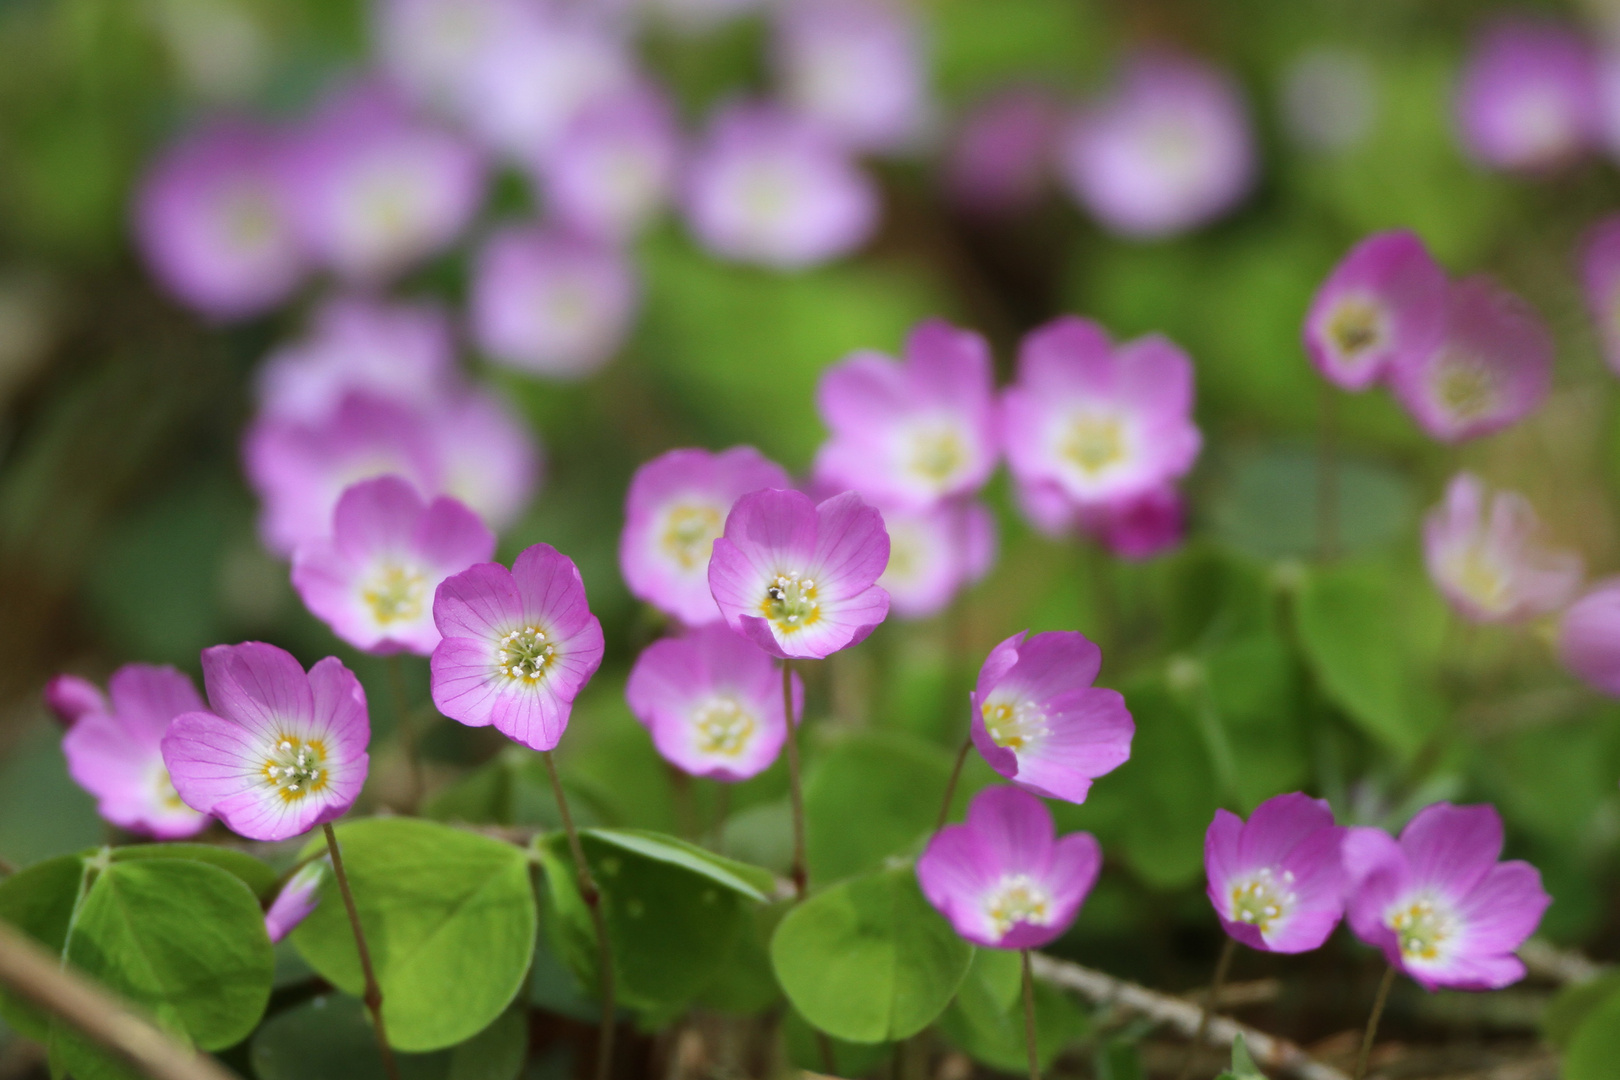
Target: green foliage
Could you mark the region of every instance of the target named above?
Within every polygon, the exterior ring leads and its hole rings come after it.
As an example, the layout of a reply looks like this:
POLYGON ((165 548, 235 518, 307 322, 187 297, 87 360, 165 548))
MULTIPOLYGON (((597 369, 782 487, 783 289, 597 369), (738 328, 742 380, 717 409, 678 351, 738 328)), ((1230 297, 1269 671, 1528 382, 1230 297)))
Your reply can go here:
POLYGON ((1248 1051, 1242 1035, 1238 1034, 1234 1037, 1231 1068, 1219 1076, 1216 1080, 1266 1080, 1257 1067, 1248 1051))
MULTIPOLYGON (((1213 535, 1235 550, 1259 559, 1304 558, 1318 554, 1322 546, 1322 513, 1317 506, 1323 487, 1322 462, 1316 453, 1287 445, 1234 450, 1223 457, 1209 512, 1213 535)), ((1407 533, 1416 511, 1416 498, 1410 482, 1394 471, 1365 460, 1350 458, 1333 463, 1333 541, 1336 552, 1352 555, 1386 548, 1407 533)))
MULTIPOLYGON (((940 1027, 949 1039, 978 1062, 1006 1072, 1021 1072, 1028 1068, 1019 956, 1017 952, 977 948, 973 961, 951 1007, 940 1017, 940 1027)), ((1037 1031, 1037 1053, 1043 1070, 1048 1068, 1059 1052, 1086 1033, 1088 1026, 1085 1016, 1067 994, 1038 981, 1034 987, 1037 1031)))
POLYGON ((1613 1076, 1615 1063, 1620 1060, 1620 993, 1610 981, 1608 995, 1584 1009, 1584 1015, 1570 1033, 1563 1061, 1563 1080, 1604 1080, 1613 1076))
POLYGON ((934 826, 952 764, 949 752, 898 732, 865 731, 847 734, 818 756, 805 781, 806 847, 812 882, 820 885, 877 869, 886 857, 907 851, 919 842, 934 826))
POLYGON ((260 901, 267 902, 272 899, 279 879, 275 871, 258 859, 243 852, 210 844, 190 843, 160 843, 122 846, 110 849, 110 858, 114 864, 152 859, 182 859, 208 863, 226 871, 243 882, 260 901))
POLYGON ((822 891, 791 911, 778 927, 771 944, 771 957, 779 982, 796 1009, 812 1024, 833 1036, 853 1042, 897 1041, 921 1031, 945 1009, 968 970, 973 951, 924 899, 909 865, 854 879, 822 891))
MULTIPOLYGON (((269 1019, 253 1037, 250 1056, 256 1080, 386 1080, 372 1023, 361 1001, 338 993, 314 997, 269 1019)), ((453 1048, 426 1054, 396 1053, 401 1080, 514 1080, 519 1074, 527 1051, 527 1027, 521 1009, 509 1009, 481 1032, 453 1048)))
MULTIPOLYGON (((512 845, 426 821, 384 818, 351 822, 336 828, 341 850, 384 998, 383 1008, 391 1042, 401 1050, 424 1052, 454 1046, 491 1024, 521 989, 535 945, 537 917, 525 853, 512 845)), ((343 991, 359 997, 364 982, 350 926, 333 874, 325 876, 316 910, 291 934, 294 945, 316 971, 343 991)), ((315 853, 325 841, 314 840, 306 850, 315 853)))

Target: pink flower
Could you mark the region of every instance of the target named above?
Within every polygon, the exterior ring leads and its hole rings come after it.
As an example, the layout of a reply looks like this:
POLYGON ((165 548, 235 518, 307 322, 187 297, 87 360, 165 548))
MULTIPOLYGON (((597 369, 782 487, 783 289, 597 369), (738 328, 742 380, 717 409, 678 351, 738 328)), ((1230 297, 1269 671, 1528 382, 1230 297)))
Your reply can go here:
POLYGON ((1244 102, 1236 85, 1226 74, 1198 60, 1169 53, 1143 52, 1127 60, 1115 86, 1076 118, 1059 147, 1059 165, 1074 197, 1110 231, 1131 237, 1162 237, 1197 227, 1225 213, 1247 194, 1254 181, 1256 153, 1244 102))
POLYGON ((84 715, 94 712, 106 712, 108 708, 106 698, 94 684, 84 678, 68 674, 59 674, 48 681, 43 692, 44 703, 53 716, 65 727, 71 727, 84 715))
POLYGON ((235 319, 262 313, 285 301, 305 275, 305 257, 291 224, 292 203, 283 177, 284 139, 276 132, 235 119, 215 123, 192 134, 167 150, 142 182, 135 209, 136 234, 142 253, 155 276, 180 301, 214 319, 235 319))
POLYGON ((1351 928, 1361 940, 1383 950, 1389 962, 1429 990, 1444 987, 1468 990, 1498 989, 1522 978, 1526 968, 1513 954, 1534 931, 1551 900, 1533 866, 1521 861, 1497 862, 1504 844, 1501 818, 1493 807, 1434 804, 1419 812, 1402 832, 1398 842, 1379 829, 1350 828, 1343 845, 1344 864, 1351 880, 1348 909, 1351 928))
POLYGON ((1087 506, 1141 497, 1176 480, 1190 469, 1201 448, 1201 434, 1192 421, 1193 377, 1191 361, 1176 345, 1155 335, 1114 348, 1103 328, 1092 322, 1066 315, 1032 332, 1023 340, 1016 383, 1004 392, 1002 422, 1010 466, 1016 481, 1031 488, 1052 484, 1071 501, 1087 506))
POLYGON ((207 648, 201 656, 210 710, 186 712, 176 717, 162 740, 162 754, 181 799, 191 808, 217 817, 240 836, 263 841, 282 841, 340 817, 353 805, 367 777, 370 730, 365 693, 356 677, 334 656, 321 660, 307 672, 283 649, 257 642, 207 648))
POLYGON ((650 87, 640 87, 591 102, 564 129, 553 152, 544 155, 537 167, 548 210, 567 226, 582 233, 611 240, 629 238, 645 227, 672 196, 680 151, 680 135, 672 107, 664 94, 650 87))
POLYGON ((1569 607, 1563 614, 1559 627, 1557 645, 1561 661, 1572 673, 1592 687, 1610 696, 1620 697, 1620 579, 1611 578, 1598 584, 1569 607))
POLYGON ((890 594, 892 614, 905 619, 926 619, 946 609, 961 589, 980 580, 994 564, 997 543, 995 521, 988 509, 976 501, 949 501, 924 509, 884 509, 882 518, 890 539, 890 558, 877 583, 890 594))
POLYGON ((1135 495, 1097 503, 1076 503, 1055 483, 1015 484, 1015 501, 1027 520, 1042 534, 1054 539, 1067 539, 1078 533, 1088 536, 1118 558, 1139 561, 1157 557, 1179 546, 1184 538, 1186 511, 1182 496, 1174 486, 1166 485, 1135 495))
POLYGON ((1038 200, 1049 178, 1053 143, 1058 120, 1056 104, 1044 90, 1017 87, 1000 93, 973 107, 957 133, 949 154, 946 174, 949 189, 958 205, 986 214, 1006 214, 1028 208, 1038 200))
POLYGON ((475 389, 443 401, 424 418, 437 450, 442 482, 440 492, 462 501, 497 532, 516 522, 536 493, 543 476, 543 455, 528 424, 499 396, 475 389))
POLYGON ((825 372, 818 387, 817 405, 832 435, 817 454, 815 469, 818 482, 840 489, 851 488, 884 505, 924 508, 944 498, 976 492, 987 480, 997 463, 999 447, 991 360, 987 343, 977 334, 956 329, 940 319, 921 322, 908 336, 903 364, 876 352, 858 352, 825 372))
POLYGON ((523 550, 509 570, 497 563, 481 563, 441 582, 433 603, 434 619, 442 638, 431 657, 431 691, 434 702, 443 714, 468 726, 494 726, 505 735, 532 749, 546 751, 556 747, 566 727, 573 701, 600 665, 605 645, 599 621, 589 611, 582 580, 574 562, 544 543, 523 550))
POLYGON ((1600 136, 1601 122, 1597 66, 1593 50, 1577 31, 1557 21, 1512 17, 1491 22, 1475 42, 1458 88, 1457 111, 1463 142, 1470 153, 1486 165, 1501 169, 1542 170, 1564 165, 1588 152, 1600 136))
POLYGON ((1381 380, 1396 364, 1418 362, 1438 349, 1445 331, 1447 284, 1445 273, 1413 232, 1402 230, 1372 234, 1353 247, 1317 291, 1304 325, 1304 345, 1319 373, 1343 390, 1362 390, 1381 380))
POLYGON ((386 72, 416 101, 452 114, 468 112, 469 87, 482 58, 500 41, 518 33, 528 20, 532 7, 528 0, 376 0, 371 5, 372 36, 386 72))
POLYGON ((927 81, 928 73, 922 31, 915 14, 903 4, 885 0, 791 0, 779 7, 775 27, 774 60, 784 101, 796 111, 819 124, 845 145, 855 150, 884 152, 904 149, 919 138, 931 112, 927 81))
MULTIPOLYGON (((688 774, 735 782, 757 775, 775 762, 787 733, 779 666, 755 645, 717 622, 694 630, 684 636, 659 640, 640 653, 625 688, 631 711, 650 730, 656 748, 667 761, 688 774)), ((794 723, 802 714, 802 682, 793 674, 794 723)))
POLYGON ((345 641, 359 649, 383 654, 406 651, 430 655, 441 638, 432 618, 432 599, 438 584, 448 576, 493 558, 495 538, 472 511, 453 499, 440 497, 427 504, 409 483, 393 475, 361 482, 346 489, 335 508, 330 537, 300 544, 293 558, 292 581, 307 607, 345 641))
POLYGON ((275 350, 260 369, 257 382, 259 405, 265 415, 314 425, 329 419, 347 394, 354 392, 425 408, 451 393, 456 384, 450 325, 442 309, 426 304, 392 303, 356 296, 327 301, 316 313, 310 332, 298 341, 275 350))
POLYGON ((1003 949, 1035 949, 1056 940, 1071 926, 1101 869, 1101 847, 1090 833, 1078 832, 1055 838, 1051 813, 1040 800, 1014 787, 991 787, 979 793, 970 804, 966 824, 948 825, 933 836, 915 868, 923 894, 950 922, 959 935, 979 946, 1003 949))
POLYGON ((321 858, 304 865, 284 884, 265 914, 266 932, 273 943, 281 941, 318 907, 320 887, 329 867, 329 858, 321 858))
POLYGON ((850 254, 867 240, 876 226, 880 199, 876 187, 841 147, 812 122, 768 104, 740 104, 721 109, 689 162, 685 177, 683 204, 689 226, 702 246, 722 258, 794 270, 850 254))
MULTIPOLYGON (((172 668, 130 663, 114 673, 108 684, 110 702, 104 701, 82 711, 64 736, 62 745, 70 774, 79 785, 98 799, 98 813, 108 822, 126 830, 163 839, 176 839, 195 835, 207 827, 210 818, 180 801, 160 746, 171 721, 179 715, 204 708, 190 678, 172 668)), ((87 682, 76 690, 95 690, 87 682)), ((87 694, 77 705, 90 705, 87 694)))
POLYGON ((1078 632, 1047 632, 1026 636, 1028 631, 1008 637, 991 651, 981 669, 972 697, 972 741, 993 769, 1022 788, 1041 796, 1083 803, 1093 780, 1128 761, 1135 726, 1122 696, 1116 691, 1092 686, 1101 666, 1101 650, 1078 632))
POLYGON ((890 595, 875 583, 889 560, 890 546, 880 513, 851 491, 816 504, 801 492, 769 489, 742 496, 730 510, 722 536, 715 541, 708 571, 711 591, 728 625, 774 656, 785 658, 822 658, 865 639, 888 614, 890 595))
POLYGON ((625 257, 613 248, 591 241, 538 228, 505 228, 491 237, 477 256, 470 300, 472 332, 481 349, 501 364, 542 375, 567 378, 580 377, 599 369, 618 351, 628 331, 636 307, 638 289, 634 272, 625 257))
POLYGON ((1448 487, 1445 502, 1431 511, 1424 522, 1425 558, 1431 580, 1459 613, 1476 622, 1520 621, 1553 612, 1567 604, 1581 583, 1584 565, 1576 553, 1549 548, 1542 543, 1541 526, 1530 503, 1516 492, 1499 492, 1487 502, 1485 487, 1476 476, 1465 472, 1454 477, 1448 487))
POLYGON ((1481 275, 1452 284, 1448 292, 1444 343, 1423 355, 1407 354, 1391 369, 1393 390, 1397 398, 1429 435, 1445 443, 1492 434, 1522 419, 1540 405, 1550 388, 1554 350, 1553 336, 1537 314, 1526 302, 1481 275))
POLYGON ((1620 374, 1620 214, 1603 219, 1587 233, 1583 245, 1581 271, 1587 305, 1596 324, 1608 364, 1616 374, 1620 374))
POLYGON ((709 563, 715 539, 720 536, 733 505, 743 494, 768 488, 790 488, 791 481, 786 471, 751 447, 739 446, 716 454, 700 449, 673 450, 640 466, 630 484, 625 507, 626 521, 619 548, 620 570, 632 595, 693 627, 723 618, 709 587, 709 563))
POLYGON ((1295 793, 1273 797, 1257 807, 1247 823, 1225 809, 1218 809, 1205 837, 1205 860, 1208 896, 1226 932, 1237 941, 1259 950, 1284 953, 1306 952, 1322 945, 1343 917, 1346 879, 1339 853, 1345 830, 1335 826, 1333 813, 1326 802, 1295 793))
POLYGON ((304 244, 319 260, 348 282, 373 283, 389 279, 448 246, 466 227, 482 201, 485 179, 483 162, 475 152, 454 135, 414 119, 392 93, 380 86, 360 85, 344 89, 324 105, 297 140, 289 170, 294 200, 294 219, 304 244))

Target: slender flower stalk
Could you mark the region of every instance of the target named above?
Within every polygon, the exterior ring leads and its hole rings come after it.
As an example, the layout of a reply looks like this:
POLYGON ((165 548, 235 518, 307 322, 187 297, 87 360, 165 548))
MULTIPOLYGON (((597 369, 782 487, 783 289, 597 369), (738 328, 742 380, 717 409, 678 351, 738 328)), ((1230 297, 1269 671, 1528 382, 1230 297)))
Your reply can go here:
POLYGON ((956 788, 967 757, 974 744, 971 733, 964 740, 957 756, 945 789, 944 797, 935 827, 936 833, 946 825, 956 788))
MULTIPOLYGON (((802 901, 807 894, 807 867, 804 818, 797 739, 797 725, 790 722, 787 726, 786 744, 789 773, 794 850, 791 873, 797 900, 802 901)), ((785 658, 782 663, 784 711, 789 716, 793 715, 793 686, 791 661, 785 658)))
POLYGON ((599 1040, 595 1080, 607 1080, 611 1075, 611 1062, 614 1041, 615 993, 611 946, 608 938, 605 918, 601 909, 601 898, 586 858, 551 752, 546 751, 541 754, 546 766, 578 877, 581 896, 590 912, 598 943, 598 977, 602 1011, 599 1026, 599 1040))
POLYGON ((1380 983, 1360 1048, 1353 1080, 1361 1080, 1365 1076, 1379 1023, 1397 972, 1395 966, 1388 966, 1380 983))
POLYGON ((330 822, 325 822, 323 828, 336 880, 350 921, 365 982, 364 1002, 372 1018, 386 1075, 391 1080, 400 1080, 400 1072, 387 1036, 382 1010, 383 995, 375 973, 359 915, 343 862, 335 832, 330 822))
POLYGON ((1040 1080, 1040 1070, 1033 979, 1031 967, 1030 948, 1020 949, 1022 980, 1022 995, 1025 1023, 1025 1038, 1030 1080, 1040 1080))
POLYGON ((1202 1008, 1198 1027, 1188 1048, 1178 1080, 1186 1080, 1192 1073, 1198 1047, 1202 1045, 1207 1035, 1213 1014, 1222 996, 1231 965, 1236 955, 1237 941, 1229 936, 1225 941, 1215 969, 1209 996, 1202 1008))

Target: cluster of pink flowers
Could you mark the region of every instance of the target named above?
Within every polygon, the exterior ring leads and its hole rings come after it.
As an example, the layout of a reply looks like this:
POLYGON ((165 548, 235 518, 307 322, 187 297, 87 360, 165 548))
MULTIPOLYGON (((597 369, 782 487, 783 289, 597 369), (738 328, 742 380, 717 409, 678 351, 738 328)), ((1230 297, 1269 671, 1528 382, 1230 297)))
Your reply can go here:
POLYGON ((962 206, 983 213, 1006 213, 1027 207, 1054 179, 1109 232, 1128 238, 1158 238, 1180 234, 1217 219, 1237 206, 1254 186, 1258 166, 1256 145, 1242 92, 1230 76, 1200 59, 1161 48, 1146 48, 1124 57, 1111 84, 1076 107, 1067 107, 1042 91, 1014 86, 987 99, 963 120, 949 154, 947 183, 962 206))
POLYGON ((1355 246, 1319 287, 1304 324, 1304 345, 1319 373, 1339 387, 1355 392, 1385 382, 1420 426, 1437 441, 1453 442, 1499 432, 1536 410, 1551 386, 1554 344, 1551 332, 1530 305, 1481 274, 1451 282, 1417 236, 1404 230, 1371 235, 1355 246))
POLYGON ((1206 835, 1205 856, 1209 899, 1229 936, 1262 952, 1299 953, 1322 946, 1345 915, 1358 939, 1383 951, 1390 965, 1431 990, 1442 987, 1470 990, 1496 989, 1521 979, 1526 969, 1513 954, 1534 931, 1551 900, 1533 866, 1521 861, 1498 862, 1503 846, 1502 822, 1494 807, 1434 804, 1419 812, 1396 839, 1378 828, 1337 826, 1327 803, 1297 793, 1274 797, 1258 807, 1247 822, 1219 809, 1206 835))

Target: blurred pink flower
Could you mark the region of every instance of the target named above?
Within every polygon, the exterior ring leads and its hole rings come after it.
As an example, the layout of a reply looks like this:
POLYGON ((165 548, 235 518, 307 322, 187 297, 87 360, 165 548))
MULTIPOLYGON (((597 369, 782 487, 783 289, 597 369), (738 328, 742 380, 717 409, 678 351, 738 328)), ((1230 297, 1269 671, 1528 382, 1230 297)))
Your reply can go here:
POLYGON ((1430 577, 1456 611, 1475 622, 1520 621, 1554 612, 1567 604, 1581 584, 1584 568, 1578 554, 1545 546, 1541 525, 1530 503, 1516 492, 1498 492, 1487 501, 1486 488, 1478 478, 1464 471, 1451 479, 1444 502, 1429 513, 1424 522, 1424 555, 1430 577))
POLYGON ((580 233, 620 241, 636 234, 664 207, 673 194, 681 150, 681 139, 674 111, 665 94, 649 85, 604 96, 586 105, 564 129, 553 152, 545 154, 535 166, 548 210, 563 224, 580 233))
POLYGON ((709 563, 713 547, 737 498, 756 490, 793 486, 786 471, 751 447, 738 446, 716 454, 702 449, 677 449, 643 464, 632 477, 626 500, 626 520, 619 547, 620 570, 632 595, 693 627, 723 618, 709 587, 709 563))
POLYGON ((531 16, 533 0, 371 0, 371 34, 386 73, 415 100, 450 115, 465 115, 469 107, 469 88, 484 55, 500 41, 517 34, 531 16))
POLYGON ((1612 697, 1620 697, 1620 579, 1611 578, 1600 582, 1569 606, 1563 613, 1558 630, 1557 644, 1560 660, 1568 670, 1590 686, 1612 697))
POLYGON ((327 857, 306 864, 293 874, 278 892, 265 914, 266 931, 272 943, 281 941, 306 918, 318 906, 320 888, 330 865, 327 857))
POLYGON ((221 645, 204 650, 202 660, 210 711, 191 711, 176 717, 162 741, 162 753, 178 793, 189 807, 216 816, 240 836, 263 841, 285 840, 342 816, 355 801, 367 777, 370 730, 365 692, 353 674, 335 657, 328 657, 306 672, 288 652, 267 644, 251 642, 233 646, 221 645))
POLYGON ((431 692, 435 704, 443 714, 468 726, 493 726, 511 739, 538 751, 552 750, 562 738, 575 699, 601 663, 604 645, 600 623, 589 610, 581 576, 572 561, 544 543, 523 550, 510 570, 496 563, 481 563, 443 581, 437 589, 433 606, 434 620, 442 637, 431 657, 431 692))
POLYGON ((1514 170, 1546 170, 1566 164, 1590 151, 1601 135, 1601 98, 1595 51, 1576 29, 1556 21, 1515 16, 1489 22, 1476 39, 1461 77, 1457 97, 1457 115, 1464 145, 1475 158, 1491 167, 1514 170))
POLYGON ((1602 220, 1590 229, 1584 238, 1580 270, 1588 308, 1596 324, 1606 359, 1612 371, 1620 375, 1620 215, 1613 215, 1602 220))
POLYGON ((1371 234, 1354 246, 1318 289, 1304 324, 1304 344, 1320 374, 1345 390, 1362 390, 1382 380, 1394 365, 1419 361, 1438 349, 1445 333, 1447 277, 1414 232, 1402 230, 1371 234))
MULTIPOLYGON (((62 746, 72 779, 98 800, 98 811, 104 820, 126 830, 164 840, 193 836, 207 827, 211 819, 181 801, 164 760, 161 744, 172 720, 181 714, 205 708, 190 678, 170 667, 130 663, 117 670, 108 682, 109 698, 81 712, 63 738, 62 746)), ((87 682, 77 689, 95 690, 87 682)), ((90 705, 87 695, 79 704, 90 705)))
POLYGON ((1335 825, 1333 812, 1325 801, 1294 793, 1270 798, 1255 809, 1248 822, 1223 809, 1217 809, 1204 841, 1207 894, 1226 932, 1236 940, 1260 951, 1299 953, 1321 947, 1344 916, 1346 877, 1339 854, 1345 831, 1335 825))
POLYGON ((982 503, 964 500, 943 502, 924 509, 882 508, 883 520, 890 539, 890 558, 877 583, 891 595, 891 614, 904 619, 928 618, 946 609, 961 589, 980 580, 994 564, 997 543, 994 517, 982 503))
POLYGON ((1038 200, 1053 171, 1053 146, 1059 122, 1058 105, 1048 93, 1038 88, 1015 88, 998 93, 971 108, 954 137, 946 165, 946 184, 955 201, 968 210, 988 214, 1007 214, 1026 209, 1038 200))
POLYGON ((43 699, 48 710, 65 727, 71 727, 83 716, 92 712, 106 712, 108 707, 106 699, 98 687, 88 680, 71 674, 60 674, 50 679, 44 688, 43 699))
POLYGON ((135 228, 142 255, 159 282, 176 298, 210 318, 229 320, 260 314, 284 302, 303 280, 308 262, 292 225, 293 201, 286 180, 286 148, 283 134, 243 120, 220 120, 190 134, 167 149, 142 180, 135 208, 135 228))
MULTIPOLYGON (((632 713, 650 730, 656 748, 667 761, 688 774, 724 781, 743 781, 765 770, 777 759, 787 733, 781 676, 777 663, 757 646, 718 622, 677 637, 662 639, 647 647, 635 661, 625 691, 632 713)), ((803 686, 797 674, 792 675, 795 724, 802 714, 803 686)))

